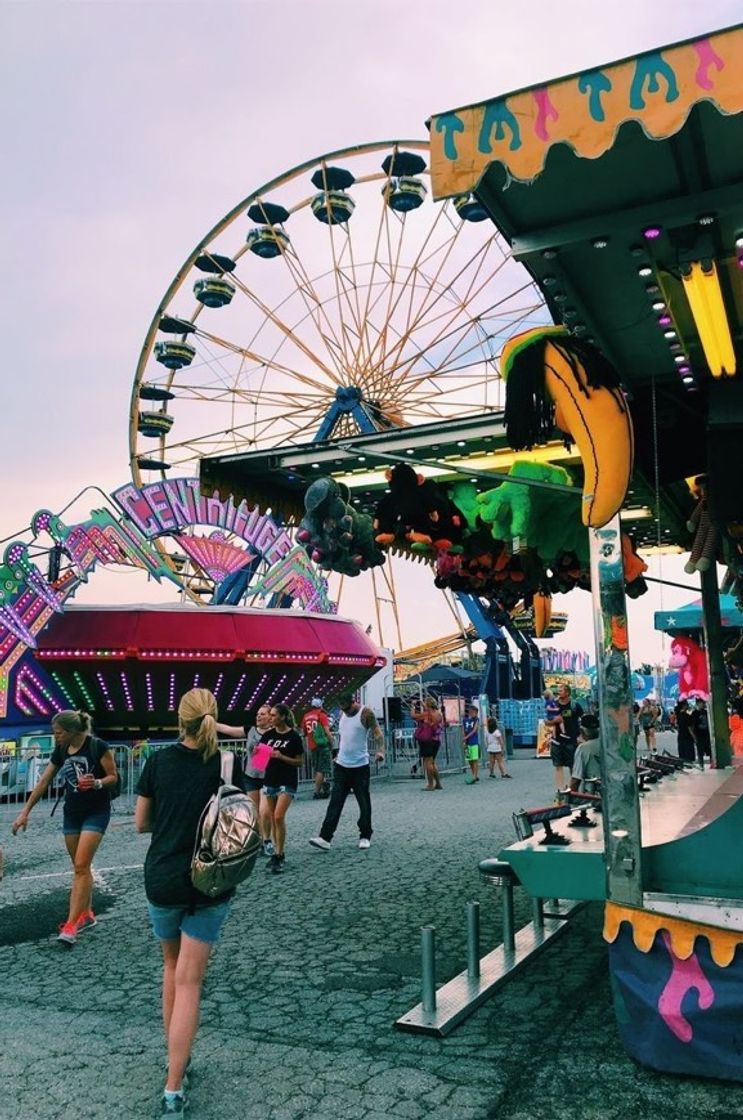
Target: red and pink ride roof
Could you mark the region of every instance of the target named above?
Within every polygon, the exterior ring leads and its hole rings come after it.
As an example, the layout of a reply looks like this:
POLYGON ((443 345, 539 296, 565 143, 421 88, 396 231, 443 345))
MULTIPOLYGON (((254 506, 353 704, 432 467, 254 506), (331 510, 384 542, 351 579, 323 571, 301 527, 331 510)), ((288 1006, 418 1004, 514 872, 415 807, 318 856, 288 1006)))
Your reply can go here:
POLYGON ((148 606, 102 607, 72 606, 52 620, 39 637, 35 656, 51 676, 70 706, 93 710, 97 728, 140 728, 174 727, 179 696, 192 687, 207 687, 216 694, 222 719, 238 724, 242 713, 263 703, 283 702, 299 707, 317 693, 327 700, 345 690, 359 687, 385 663, 382 654, 357 623, 350 620, 296 611, 216 607, 148 606))

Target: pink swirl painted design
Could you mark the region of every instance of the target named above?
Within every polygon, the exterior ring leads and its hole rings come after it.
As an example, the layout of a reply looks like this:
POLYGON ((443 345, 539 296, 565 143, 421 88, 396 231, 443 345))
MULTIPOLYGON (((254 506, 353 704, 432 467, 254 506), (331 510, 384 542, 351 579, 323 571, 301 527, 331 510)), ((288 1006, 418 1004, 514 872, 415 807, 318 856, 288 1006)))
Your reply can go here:
POLYGON ((714 1002, 715 996, 714 990, 704 974, 695 953, 686 960, 679 959, 673 951, 670 936, 664 931, 662 937, 672 962, 672 972, 660 996, 658 1003, 658 1011, 669 1030, 682 1042, 689 1043, 693 1040, 693 1030, 691 1025, 681 1012, 683 1000, 689 991, 696 990, 698 997, 698 1005, 701 1010, 708 1010, 714 1002))

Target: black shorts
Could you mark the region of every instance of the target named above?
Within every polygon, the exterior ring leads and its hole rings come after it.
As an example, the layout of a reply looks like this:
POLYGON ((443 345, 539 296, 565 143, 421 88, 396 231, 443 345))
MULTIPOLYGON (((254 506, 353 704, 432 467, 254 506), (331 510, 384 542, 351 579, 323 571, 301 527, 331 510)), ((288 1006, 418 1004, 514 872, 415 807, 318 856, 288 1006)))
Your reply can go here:
POLYGON ((550 756, 553 766, 558 767, 563 766, 572 767, 575 752, 575 748, 570 740, 562 738, 560 739, 553 739, 550 746, 550 756))
POLYGON ((431 741, 427 742, 419 743, 419 754, 420 758, 428 758, 435 759, 438 753, 440 745, 440 742, 436 741, 431 741))

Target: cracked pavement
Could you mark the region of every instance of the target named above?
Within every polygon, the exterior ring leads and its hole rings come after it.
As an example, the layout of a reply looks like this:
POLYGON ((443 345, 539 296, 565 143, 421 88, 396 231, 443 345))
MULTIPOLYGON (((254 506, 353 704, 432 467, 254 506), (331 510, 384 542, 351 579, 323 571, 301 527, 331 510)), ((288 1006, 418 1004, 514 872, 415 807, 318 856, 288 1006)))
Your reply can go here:
MULTIPOLYGON (((356 805, 350 797, 330 853, 316 852, 306 841, 317 833, 325 806, 303 793, 288 814, 287 873, 270 877, 261 865, 240 889, 206 979, 189 1114, 207 1120, 506 1120, 686 1120, 743 1118, 743 1085, 671 1077, 640 1068, 625 1054, 615 1030, 599 906, 588 906, 571 920, 571 928, 444 1040, 395 1031, 393 1021, 420 1000, 419 951, 421 925, 436 926, 438 983, 466 967, 465 903, 480 900, 483 954, 501 940, 500 901, 478 877, 477 862, 513 840, 511 812, 550 800, 552 779, 550 763, 521 757, 509 764, 515 780, 465 785, 463 776, 449 776, 437 798, 422 797, 419 780, 373 783, 375 836, 369 853, 357 850, 356 805)), ((67 951, 51 939, 65 911, 70 876, 59 821, 37 806, 25 837, 10 836, 11 809, 0 807, 0 841, 6 853, 6 874, 0 885, 0 972, 3 993, 0 1027, 0 1120, 70 1120, 157 1117, 163 1081, 164 1045, 160 1026, 160 952, 147 924, 141 866, 149 839, 135 835, 127 803, 118 801, 110 830, 97 856, 96 908, 101 922, 67 951)), ((516 927, 530 920, 530 901, 516 890, 516 927)))

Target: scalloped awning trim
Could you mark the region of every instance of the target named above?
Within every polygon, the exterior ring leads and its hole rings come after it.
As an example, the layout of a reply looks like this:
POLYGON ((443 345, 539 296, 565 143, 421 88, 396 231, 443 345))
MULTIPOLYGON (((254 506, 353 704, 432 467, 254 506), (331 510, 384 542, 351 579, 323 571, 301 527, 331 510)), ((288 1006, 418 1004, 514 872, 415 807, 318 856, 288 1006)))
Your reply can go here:
POLYGON ((713 961, 720 967, 728 967, 733 961, 737 946, 743 942, 743 934, 701 923, 674 918, 652 911, 607 902, 605 909, 603 936, 607 942, 613 943, 618 936, 623 922, 627 922, 631 928, 635 947, 643 953, 648 953, 652 947, 658 930, 665 930, 669 935, 673 952, 680 960, 686 960, 693 954, 696 937, 705 937, 708 941, 713 961))
POLYGON ((542 172, 549 148, 563 142, 580 157, 595 159, 612 147, 622 123, 636 121, 650 140, 661 140, 676 134, 684 125, 694 104, 708 100, 723 116, 743 112, 743 85, 739 77, 743 63, 743 28, 739 27, 644 53, 639 56, 474 105, 438 114, 430 121, 432 186, 435 200, 472 191, 491 162, 503 164, 512 180, 531 182, 542 172))

